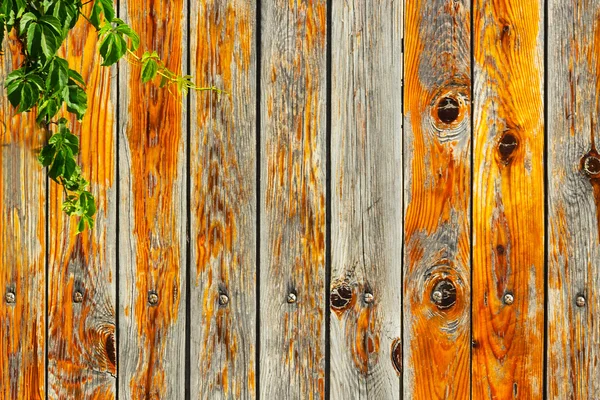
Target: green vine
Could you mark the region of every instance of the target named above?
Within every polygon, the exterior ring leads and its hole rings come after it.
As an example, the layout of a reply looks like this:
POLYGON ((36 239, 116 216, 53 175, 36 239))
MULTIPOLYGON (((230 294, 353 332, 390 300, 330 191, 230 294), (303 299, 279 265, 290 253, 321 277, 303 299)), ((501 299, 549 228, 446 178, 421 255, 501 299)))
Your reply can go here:
POLYGON ((141 57, 135 53, 141 45, 139 35, 122 20, 116 17, 113 0, 91 0, 84 2, 80 0, 0 0, 0 44, 13 29, 16 38, 21 43, 24 60, 21 66, 8 74, 4 84, 9 101, 19 113, 37 110, 36 122, 51 133, 48 143, 41 151, 38 158, 41 164, 47 168, 49 177, 63 187, 65 195, 62 208, 67 215, 79 217, 77 232, 82 232, 86 226, 93 228, 96 209, 94 197, 89 191, 89 182, 83 177, 81 168, 76 161, 79 151, 79 138, 68 128, 68 121, 64 116, 65 111, 75 115, 80 122, 87 111, 86 83, 78 72, 70 68, 68 61, 57 54, 68 35, 81 17, 95 28, 99 39, 98 51, 102 59, 102 66, 111 66, 127 55, 130 62, 140 65, 142 82, 147 83, 160 76, 160 87, 170 91, 174 85, 179 93, 186 94, 190 90, 223 92, 215 87, 199 87, 194 84, 190 75, 181 76, 167 68, 155 51, 145 51, 141 57))

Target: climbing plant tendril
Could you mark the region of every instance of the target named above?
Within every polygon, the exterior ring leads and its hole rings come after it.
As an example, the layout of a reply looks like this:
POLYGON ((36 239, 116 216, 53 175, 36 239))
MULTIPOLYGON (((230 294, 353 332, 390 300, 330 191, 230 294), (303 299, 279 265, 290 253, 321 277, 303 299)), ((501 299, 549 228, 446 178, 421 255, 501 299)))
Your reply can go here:
POLYGON ((74 114, 80 122, 87 111, 86 83, 78 72, 70 68, 68 61, 57 54, 68 35, 81 17, 96 28, 99 41, 98 51, 102 58, 102 66, 111 66, 124 57, 141 68, 142 83, 147 83, 160 78, 159 85, 169 91, 174 86, 178 93, 187 94, 188 90, 224 92, 214 87, 199 87, 194 84, 190 75, 181 76, 167 68, 155 51, 145 51, 142 56, 136 55, 141 43, 138 34, 122 20, 116 17, 113 0, 91 0, 86 2, 71 0, 0 0, 0 44, 11 31, 21 44, 24 60, 22 65, 7 76, 4 84, 9 101, 20 113, 35 110, 37 123, 51 133, 47 144, 41 151, 38 157, 41 164, 48 169, 48 176, 64 188, 65 197, 62 208, 68 215, 78 217, 77 232, 82 232, 86 226, 93 228, 96 209, 94 197, 89 191, 89 182, 83 177, 81 168, 76 161, 79 151, 79 138, 71 132, 64 114, 69 113, 74 114))

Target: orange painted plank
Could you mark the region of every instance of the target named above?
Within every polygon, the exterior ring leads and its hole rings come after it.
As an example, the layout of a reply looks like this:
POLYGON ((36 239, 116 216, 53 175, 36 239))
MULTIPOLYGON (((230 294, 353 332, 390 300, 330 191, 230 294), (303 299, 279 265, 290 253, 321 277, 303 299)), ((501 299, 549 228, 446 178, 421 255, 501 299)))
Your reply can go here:
POLYGON ((45 226, 46 176, 37 159, 37 153, 44 144, 46 132, 36 126, 34 113, 16 115, 15 111, 6 98, 4 80, 7 74, 21 65, 22 59, 20 46, 12 36, 3 43, 4 54, 0 58, 0 84, 2 91, 0 98, 0 307, 0 399, 45 399, 45 318, 46 296, 45 257, 46 251, 45 226))
POLYGON ((405 176, 404 269, 404 344, 404 397, 419 399, 469 399, 470 381, 470 281, 471 261, 470 257, 471 133, 471 92, 470 1, 458 1, 424 0, 407 4, 405 34, 404 172, 405 176))
POLYGON ((402 245, 402 140, 402 4, 392 1, 368 2, 357 0, 332 3, 332 71, 332 109, 331 160, 332 180, 332 279, 330 292, 331 318, 331 371, 330 392, 332 398, 345 400, 355 398, 394 399, 400 396, 401 371, 397 370, 393 361, 401 355, 401 315, 398 311, 402 294, 402 245))
POLYGON ((68 217, 62 212, 63 188, 52 182, 50 186, 48 302, 48 396, 52 399, 114 399, 116 386, 116 238, 115 115, 114 106, 117 94, 110 75, 117 71, 100 66, 101 61, 97 51, 97 33, 90 23, 82 19, 66 41, 64 49, 71 68, 80 72, 87 83, 88 111, 81 124, 72 116, 70 126, 73 132, 80 137, 81 152, 80 159, 84 177, 88 179, 97 204, 96 224, 93 230, 76 235, 77 219, 68 217))
MULTIPOLYGON (((125 399, 184 399, 185 358, 186 229, 186 123, 183 110, 184 101, 181 97, 155 85, 142 85, 140 77, 141 67, 123 63, 119 64, 119 133, 118 152, 120 197, 118 201, 119 213, 119 325, 118 329, 119 397, 125 399)), ((130 22, 134 30, 139 33, 145 50, 156 50, 169 69, 182 73, 186 65, 187 13, 184 0, 165 1, 145 0, 127 0, 119 3, 121 17, 130 22)))
POLYGON ((256 25, 255 2, 250 0, 204 0, 190 4, 190 39, 191 69, 198 85, 214 85, 229 92, 220 98, 214 93, 192 93, 190 114, 192 131, 190 140, 191 194, 190 302, 191 338, 190 392, 193 399, 250 399, 256 397, 256 284, 256 25))
POLYGON ((308 0, 294 1, 275 0, 262 2, 261 119, 261 168, 260 213, 261 217, 260 284, 260 395, 266 399, 293 398, 311 399, 324 397, 325 383, 325 229, 326 123, 325 119, 326 79, 327 4, 326 0, 308 0))
POLYGON ((548 353, 547 393, 549 399, 589 399, 597 397, 600 390, 600 326, 598 320, 600 313, 600 208, 600 156, 597 149, 600 138, 599 118, 600 104, 600 0, 568 1, 550 0, 548 4, 548 107, 548 218, 549 238, 548 261, 548 353))
POLYGON ((544 1, 477 0, 474 5, 474 128, 475 136, 474 159, 473 236, 473 339, 472 398, 521 399, 540 399, 543 393, 544 325, 544 115, 543 107, 544 63, 544 1))

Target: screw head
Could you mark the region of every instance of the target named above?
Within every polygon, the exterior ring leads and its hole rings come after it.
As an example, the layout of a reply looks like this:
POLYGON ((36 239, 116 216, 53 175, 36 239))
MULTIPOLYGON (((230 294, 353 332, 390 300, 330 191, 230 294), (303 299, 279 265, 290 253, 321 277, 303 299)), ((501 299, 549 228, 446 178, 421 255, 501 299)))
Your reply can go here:
POLYGON ((222 306, 224 306, 228 304, 229 300, 228 296, 224 294, 220 294, 219 297, 219 304, 222 306))
POLYGON ((5 299, 6 303, 10 304, 14 304, 16 302, 16 298, 15 293, 11 292, 7 292, 5 296, 5 299))
POLYGON ((157 293, 150 291, 148 295, 148 303, 152 306, 154 306, 158 304, 159 298, 157 293))
POLYGON ((578 295, 576 299, 576 305, 579 307, 584 307, 586 304, 586 300, 584 296, 582 295, 578 295))
POLYGON ((81 303, 83 300, 83 296, 82 292, 78 291, 75 291, 73 295, 73 301, 76 303, 81 303))
POLYGON ((291 304, 291 303, 295 303, 297 301, 297 297, 295 293, 289 293, 287 297, 287 302, 291 304))
POLYGON ((438 304, 442 302, 443 296, 442 292, 438 290, 435 290, 432 294, 432 298, 435 303, 438 304))
POLYGON ((510 293, 506 293, 503 298, 504 304, 509 305, 513 304, 514 302, 514 296, 510 293))
POLYGON ((374 297, 372 293, 368 292, 367 291, 364 295, 364 302, 368 304, 369 304, 373 303, 374 299, 374 297))

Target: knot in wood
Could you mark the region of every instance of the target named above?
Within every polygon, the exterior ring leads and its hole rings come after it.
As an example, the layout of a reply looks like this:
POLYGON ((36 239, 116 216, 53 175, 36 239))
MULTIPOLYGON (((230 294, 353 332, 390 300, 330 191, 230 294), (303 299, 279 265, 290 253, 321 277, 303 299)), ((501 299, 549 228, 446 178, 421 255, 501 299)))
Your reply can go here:
POLYGON ((585 172, 588 176, 595 176, 599 174, 600 174, 600 159, 597 157, 593 155, 587 155, 584 157, 583 168, 585 172))
POLYGON ((431 295, 431 299, 436 306, 440 309, 447 309, 453 306, 456 302, 456 288, 454 284, 451 280, 447 279, 443 279, 436 283, 432 291, 431 295))
POLYGON ((391 348, 391 357, 393 366, 397 373, 401 376, 402 374, 402 344, 401 340, 398 338, 393 341, 391 348))
POLYGON ((288 294, 287 298, 287 302, 291 304, 296 302, 297 301, 297 297, 295 293, 292 292, 288 294))
POLYGON ((498 147, 498 151, 500 155, 501 160, 507 165, 511 158, 518 145, 518 140, 513 134, 509 132, 505 132, 501 138, 498 147))
POLYGON ((16 296, 14 292, 8 291, 5 296, 5 300, 7 304, 14 304, 16 301, 16 296))
POLYGON ((503 300, 504 304, 509 305, 513 304, 514 302, 514 296, 510 293, 506 293, 503 298, 503 300))
POLYGON ((578 295, 576 299, 576 305, 579 307, 584 307, 586 304, 586 300, 584 296, 582 295, 578 295))
POLYGON ((158 304, 159 300, 158 294, 156 292, 152 291, 151 290, 148 294, 148 301, 149 305, 154 306, 155 306, 158 304))
POLYGON ((229 299, 227 295, 225 294, 220 294, 219 297, 219 303, 221 306, 225 306, 229 303, 229 299))
POLYGON ((83 295, 82 292, 78 291, 75 291, 73 295, 73 301, 76 303, 82 303, 83 299, 83 295))
POLYGON ((437 115, 440 121, 446 124, 450 124, 454 122, 458 119, 460 112, 460 105, 458 101, 455 97, 446 96, 439 101, 437 105, 437 115))
POLYGON ((330 300, 331 308, 335 310, 343 310, 351 303, 353 294, 352 290, 349 286, 345 285, 340 285, 342 286, 335 287, 331 292, 330 296, 330 300))

